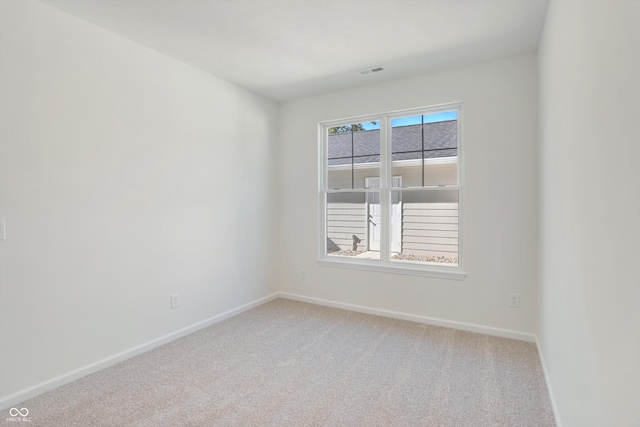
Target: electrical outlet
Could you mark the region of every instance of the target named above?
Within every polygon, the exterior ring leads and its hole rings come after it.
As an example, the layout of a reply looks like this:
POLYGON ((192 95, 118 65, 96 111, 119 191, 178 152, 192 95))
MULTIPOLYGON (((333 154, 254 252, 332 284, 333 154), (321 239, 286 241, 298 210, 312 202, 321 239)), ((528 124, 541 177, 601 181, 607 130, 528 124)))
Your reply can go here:
POLYGON ((306 280, 306 271, 303 269, 302 268, 299 272, 299 276, 301 280, 306 280))
POLYGON ((175 295, 171 295, 171 309, 177 309, 179 306, 179 295, 177 294, 173 294, 175 295))
POLYGON ((513 294, 510 294, 510 307, 519 308, 520 304, 520 295, 515 293, 511 293, 513 294))

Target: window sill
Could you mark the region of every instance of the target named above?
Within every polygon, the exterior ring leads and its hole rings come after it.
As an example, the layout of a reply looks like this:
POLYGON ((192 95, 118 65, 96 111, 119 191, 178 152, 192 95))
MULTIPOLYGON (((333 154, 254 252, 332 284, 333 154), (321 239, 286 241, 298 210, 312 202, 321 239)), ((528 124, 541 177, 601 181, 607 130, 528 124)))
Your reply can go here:
POLYGON ((455 280, 464 280, 466 273, 458 269, 454 270, 450 267, 441 267, 426 265, 425 266, 412 264, 396 263, 387 263, 383 264, 379 261, 346 259, 329 257, 325 257, 317 260, 318 265, 326 267, 344 268, 371 271, 394 274, 399 274, 440 278, 455 280))

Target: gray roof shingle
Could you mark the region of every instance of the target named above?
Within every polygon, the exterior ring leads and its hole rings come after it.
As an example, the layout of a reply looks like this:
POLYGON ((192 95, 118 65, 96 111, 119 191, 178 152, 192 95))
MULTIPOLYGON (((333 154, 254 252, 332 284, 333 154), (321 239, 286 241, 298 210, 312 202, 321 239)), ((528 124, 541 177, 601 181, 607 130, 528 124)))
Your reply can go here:
MULTIPOLYGON (((457 120, 446 121, 424 124, 424 152, 425 158, 451 157, 457 155, 457 120)), ((422 158, 422 124, 392 127, 392 152, 393 160, 409 160, 422 158)), ((356 164, 361 163, 380 162, 380 130, 353 131, 353 160, 356 164)), ((329 165, 351 164, 352 148, 352 133, 329 134, 328 149, 328 155, 329 165)))

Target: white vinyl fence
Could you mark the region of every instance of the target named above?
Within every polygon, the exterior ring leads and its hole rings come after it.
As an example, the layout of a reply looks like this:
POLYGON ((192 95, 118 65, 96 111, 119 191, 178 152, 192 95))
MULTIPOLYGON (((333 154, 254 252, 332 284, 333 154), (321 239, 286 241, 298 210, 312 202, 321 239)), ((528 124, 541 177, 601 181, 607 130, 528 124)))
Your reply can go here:
POLYGON ((458 203, 404 203, 402 210, 403 214, 402 229, 402 253, 407 254, 425 256, 443 256, 453 258, 458 258, 458 203))
MULTIPOLYGON (((458 257, 458 203, 402 203, 402 237, 401 252, 406 255, 458 257)), ((327 248, 329 252, 340 250, 352 250, 355 236, 358 251, 364 251, 368 250, 367 241, 367 203, 351 203, 346 202, 327 204, 327 248)))

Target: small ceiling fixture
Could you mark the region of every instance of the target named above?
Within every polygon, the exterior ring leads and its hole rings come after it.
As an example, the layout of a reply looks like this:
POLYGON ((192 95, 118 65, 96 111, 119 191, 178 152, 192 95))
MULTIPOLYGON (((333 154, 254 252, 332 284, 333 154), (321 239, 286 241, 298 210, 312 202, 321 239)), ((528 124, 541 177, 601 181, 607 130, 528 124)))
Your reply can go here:
POLYGON ((381 66, 376 66, 378 67, 369 68, 361 70, 358 72, 362 75, 366 75, 367 74, 380 72, 384 71, 384 68, 381 66))

